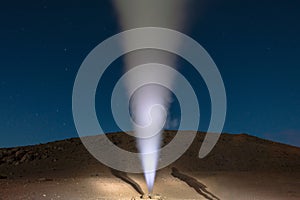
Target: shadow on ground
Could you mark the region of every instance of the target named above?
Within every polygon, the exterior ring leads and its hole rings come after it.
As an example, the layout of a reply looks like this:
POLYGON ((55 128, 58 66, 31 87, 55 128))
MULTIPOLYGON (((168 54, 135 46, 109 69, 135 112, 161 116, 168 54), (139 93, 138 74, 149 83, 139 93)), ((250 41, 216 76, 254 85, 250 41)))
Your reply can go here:
POLYGON ((140 186, 139 185, 139 184, 129 177, 128 178, 127 173, 118 171, 113 169, 111 169, 111 173, 118 178, 119 178, 133 187, 140 195, 144 195, 144 193, 140 186))
POLYGON ((209 200, 220 200, 220 198, 219 198, 207 190, 207 186, 203 184, 194 178, 185 174, 181 173, 177 168, 173 167, 172 169, 172 173, 171 174, 175 177, 183 181, 191 187, 195 189, 197 193, 198 193, 204 197, 209 200))

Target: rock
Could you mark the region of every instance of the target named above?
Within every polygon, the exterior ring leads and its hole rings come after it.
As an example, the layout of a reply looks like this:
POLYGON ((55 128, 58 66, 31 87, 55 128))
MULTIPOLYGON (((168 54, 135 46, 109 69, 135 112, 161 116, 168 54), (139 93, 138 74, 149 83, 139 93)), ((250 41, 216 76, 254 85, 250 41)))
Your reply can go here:
POLYGON ((20 161, 22 163, 26 161, 27 159, 27 154, 23 156, 20 161))
POLYGON ((13 156, 9 156, 11 157, 7 157, 4 161, 5 162, 9 164, 10 164, 14 163, 15 159, 15 157, 13 156))
POLYGON ((89 176, 93 177, 99 177, 99 174, 95 173, 97 174, 93 174, 89 176))
POLYGON ((141 199, 150 199, 150 196, 146 194, 143 194, 141 197, 141 199))
POLYGON ((41 157, 41 159, 45 159, 49 157, 47 154, 43 154, 41 157))
POLYGON ((39 178, 38 181, 42 182, 53 181, 53 179, 47 178, 39 178))
POLYGON ((23 150, 18 150, 20 151, 16 151, 15 156, 19 161, 23 156, 24 156, 26 152, 23 150))
POLYGON ((59 151, 63 151, 65 149, 62 147, 58 147, 57 150, 59 151))
POLYGON ((3 151, 4 157, 10 156, 11 154, 11 150, 7 149, 3 151))
POLYGON ((21 159, 20 161, 21 163, 26 162, 28 162, 34 160, 34 156, 32 154, 28 153, 26 153, 21 159))
POLYGON ((150 195, 151 200, 152 199, 161 200, 164 199, 158 194, 152 194, 154 195, 150 195))
POLYGON ((7 150, 3 150, 2 154, 3 152, 3 156, 6 156, 10 155, 10 151, 6 149, 7 150))
POLYGON ((145 194, 141 196, 140 199, 152 199, 159 200, 163 200, 163 198, 158 194, 145 194))
POLYGON ((0 175, 0 179, 6 179, 9 178, 5 175, 0 175))
POLYGON ((10 150, 10 154, 14 154, 20 149, 18 148, 14 148, 10 150))

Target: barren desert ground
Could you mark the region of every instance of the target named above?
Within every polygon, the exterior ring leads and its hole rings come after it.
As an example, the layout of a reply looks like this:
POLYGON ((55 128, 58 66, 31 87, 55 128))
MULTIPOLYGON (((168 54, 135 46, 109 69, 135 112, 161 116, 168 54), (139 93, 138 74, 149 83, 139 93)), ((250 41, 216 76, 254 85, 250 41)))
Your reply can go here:
MULTIPOLYGON (((187 152, 178 160, 170 166, 158 171, 153 193, 159 194, 165 199, 196 199, 253 200, 300 199, 300 148, 290 146, 261 139, 244 134, 237 135, 223 134, 213 151, 204 160, 196 157, 205 134, 199 132, 194 142, 187 152)), ((51 199, 93 200, 100 199, 138 199, 142 194, 147 192, 145 182, 142 174, 128 174, 112 170, 100 163, 89 154, 78 138, 32 146, 0 149, 0 200, 51 199)), ((115 133, 106 135, 118 146, 131 151, 136 151, 134 139, 122 133, 115 133)), ((166 131, 163 144, 167 144, 173 138, 175 133, 171 131, 166 131)))

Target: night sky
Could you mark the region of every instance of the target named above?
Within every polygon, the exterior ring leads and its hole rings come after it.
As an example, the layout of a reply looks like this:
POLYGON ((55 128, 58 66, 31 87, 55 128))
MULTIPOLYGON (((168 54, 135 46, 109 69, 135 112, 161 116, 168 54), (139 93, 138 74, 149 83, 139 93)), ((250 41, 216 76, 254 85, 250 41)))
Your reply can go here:
MULTIPOLYGON (((0 10, 1 23, 0 40, 1 57, 0 62, 0 147, 35 144, 78 136, 74 124, 72 114, 72 90, 76 74, 83 60, 92 49, 107 38, 119 32, 118 18, 111 2, 107 0, 54 0, 48 1, 27 0, 13 0, 1 3, 0 10)), ((233 133, 246 133, 260 137, 293 145, 300 146, 300 11, 300 2, 296 0, 285 1, 279 0, 263 0, 257 1, 249 0, 210 0, 203 3, 192 16, 190 28, 186 33, 201 44, 209 53, 217 65, 223 77, 228 99, 228 109, 224 132, 233 133)), ((123 62, 120 58, 112 64, 101 81, 96 97, 98 117, 107 132, 118 131, 109 111, 110 103, 109 98, 114 84, 123 73, 120 66, 123 62)), ((191 66, 183 60, 179 60, 177 64, 181 73, 188 77, 200 100, 203 121, 201 121, 199 130, 205 130, 209 121, 209 97, 201 77, 196 76, 191 66)), ((175 120, 179 113, 175 100, 171 113, 175 120)))

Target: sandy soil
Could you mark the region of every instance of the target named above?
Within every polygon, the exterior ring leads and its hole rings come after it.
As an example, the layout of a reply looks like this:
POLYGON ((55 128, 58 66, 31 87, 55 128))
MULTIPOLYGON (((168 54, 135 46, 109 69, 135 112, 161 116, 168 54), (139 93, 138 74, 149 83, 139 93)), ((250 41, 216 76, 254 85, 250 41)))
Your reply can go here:
MULTIPOLYGON (((109 174, 103 176, 67 178, 54 178, 46 176, 52 180, 32 179, 24 179, 0 180, 0 199, 4 200, 31 199, 71 199, 75 200, 118 199, 130 199, 133 197, 139 197, 140 195, 132 186, 109 174)), ((212 173, 207 172, 203 173, 188 173, 207 186, 207 190, 216 196, 221 199, 269 200, 280 199, 284 200, 291 199, 300 199, 300 173, 294 174, 285 173, 277 174, 238 172, 216 172, 212 173)), ((158 174, 155 185, 154 192, 160 194, 167 199, 207 199, 198 193, 184 182, 170 175, 166 169, 158 174)), ((142 188, 146 192, 146 187, 142 175, 130 175, 142 188)))
MULTIPOLYGON (((209 156, 201 160, 196 157, 203 137, 203 133, 198 133, 196 140, 189 150, 177 161, 170 166, 158 172, 153 192, 160 194, 166 199, 198 199, 253 200, 300 199, 300 152, 299 148, 264 140, 243 134, 239 135, 224 134, 209 156), (174 176, 173 166, 179 171, 179 177, 174 176)), ((55 199, 91 200, 96 199, 130 199, 141 195, 133 185, 137 185, 146 193, 146 186, 142 174, 125 174, 127 179, 119 178, 109 169, 90 156, 81 143, 79 139, 70 139, 41 145, 4 149, 0 149, 0 200, 55 199)), ((130 138, 119 138, 118 133, 108 136, 117 138, 122 148, 134 150, 134 141, 130 138)), ((165 143, 172 139, 173 132, 169 132, 166 137, 165 143)))

